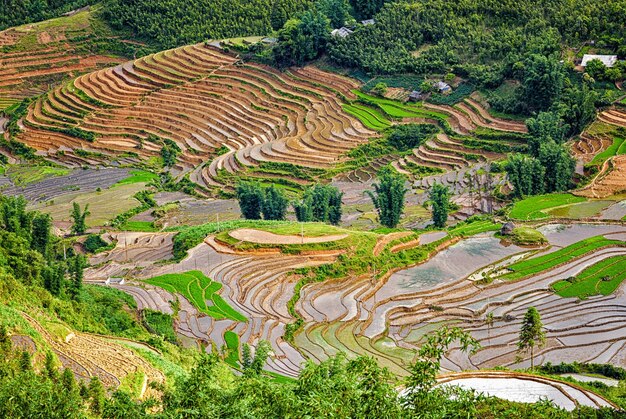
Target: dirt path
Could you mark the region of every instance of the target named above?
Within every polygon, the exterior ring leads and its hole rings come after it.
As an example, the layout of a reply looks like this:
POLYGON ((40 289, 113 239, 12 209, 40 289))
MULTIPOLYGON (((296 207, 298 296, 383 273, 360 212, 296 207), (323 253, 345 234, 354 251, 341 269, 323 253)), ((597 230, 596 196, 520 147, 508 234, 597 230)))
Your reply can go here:
POLYGON ((278 245, 291 244, 299 244, 322 243, 341 240, 347 237, 347 234, 331 235, 316 237, 311 237, 292 235, 280 235, 264 231, 244 228, 232 231, 228 234, 232 237, 238 240, 261 244, 274 244, 278 245))
POLYGON ((393 241, 407 236, 413 233, 410 231, 406 231, 402 232, 397 232, 388 234, 380 238, 377 242, 373 250, 373 256, 377 256, 385 249, 387 245, 393 241))
POLYGON ((585 188, 573 193, 576 195, 594 198, 601 198, 608 197, 626 190, 626 156, 616 156, 604 162, 602 169, 593 181, 585 188))

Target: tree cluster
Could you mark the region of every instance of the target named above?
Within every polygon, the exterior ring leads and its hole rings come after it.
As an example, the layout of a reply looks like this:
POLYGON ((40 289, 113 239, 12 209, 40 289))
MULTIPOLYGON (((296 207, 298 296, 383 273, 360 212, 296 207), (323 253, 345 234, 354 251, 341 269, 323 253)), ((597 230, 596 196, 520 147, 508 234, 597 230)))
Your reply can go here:
POLYGON ((1 8, 0 19, 0 30, 27 23, 36 22, 59 16, 64 13, 96 2, 92 0, 3 0, 0 3, 1 8))
POLYGON ((340 224, 342 213, 342 200, 343 194, 337 188, 330 185, 323 185, 317 184, 306 190, 302 200, 293 203, 294 210, 298 221, 303 222, 324 222, 336 225, 340 224))
POLYGON ((398 225, 405 206, 405 196, 408 191, 405 186, 406 178, 402 175, 396 172, 387 165, 378 173, 378 183, 374 183, 374 191, 366 191, 374 204, 378 214, 379 222, 384 226, 390 228, 394 228, 398 225))
POLYGON ((105 0, 102 12, 103 17, 116 28, 120 29, 126 27, 130 28, 140 37, 155 41, 164 47, 172 47, 214 39, 220 39, 243 36, 262 35, 271 33, 273 29, 280 29, 286 21, 305 9, 310 4, 309 0, 186 0, 105 0))
POLYGON ((273 185, 264 188, 259 183, 253 182, 240 182, 236 188, 237 197, 242 215, 245 219, 256 220, 263 218, 267 220, 285 220, 286 214, 289 202, 284 193, 283 190, 273 185))
POLYGON ((404 124, 395 126, 388 138, 389 143, 398 150, 403 151, 410 150, 420 146, 425 140, 436 134, 439 130, 434 124, 404 124))

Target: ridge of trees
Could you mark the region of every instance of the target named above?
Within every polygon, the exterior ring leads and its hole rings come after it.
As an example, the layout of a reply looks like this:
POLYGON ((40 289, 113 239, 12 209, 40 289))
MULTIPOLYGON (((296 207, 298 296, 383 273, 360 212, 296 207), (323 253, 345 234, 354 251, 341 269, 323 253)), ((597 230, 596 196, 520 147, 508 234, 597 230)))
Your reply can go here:
POLYGON ((37 22, 56 17, 62 14, 97 2, 97 0, 4 0, 1 2, 0 25, 0 31, 9 27, 21 25, 27 23, 37 22))

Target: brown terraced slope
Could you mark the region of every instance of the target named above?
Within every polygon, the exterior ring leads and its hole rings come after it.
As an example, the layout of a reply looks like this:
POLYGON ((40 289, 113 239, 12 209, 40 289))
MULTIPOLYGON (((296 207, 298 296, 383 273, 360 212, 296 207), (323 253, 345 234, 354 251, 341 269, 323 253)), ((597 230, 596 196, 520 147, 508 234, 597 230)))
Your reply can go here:
POLYGON ((83 75, 52 90, 33 103, 23 121, 25 128, 19 139, 47 157, 65 163, 81 164, 123 156, 140 160, 159 155, 164 139, 171 139, 182 150, 174 169, 176 173, 191 172, 191 179, 202 185, 215 185, 219 170, 233 173, 262 162, 285 162, 310 167, 326 167, 337 161, 341 155, 374 135, 357 120, 342 110, 342 101, 353 96, 351 90, 359 87, 351 80, 312 68, 294 69, 284 72, 260 65, 243 63, 236 58, 210 46, 199 44, 162 52, 106 69, 83 75), (85 161, 86 154, 77 150, 90 151, 89 160, 85 161))

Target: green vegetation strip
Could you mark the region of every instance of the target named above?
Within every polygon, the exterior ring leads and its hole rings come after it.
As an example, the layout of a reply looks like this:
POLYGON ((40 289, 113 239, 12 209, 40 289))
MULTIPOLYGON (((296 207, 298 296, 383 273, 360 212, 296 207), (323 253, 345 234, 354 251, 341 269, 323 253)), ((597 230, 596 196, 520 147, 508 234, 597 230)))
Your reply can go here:
POLYGON ((221 283, 215 282, 208 278, 200 271, 189 271, 189 272, 177 274, 168 274, 148 279, 145 282, 162 288, 173 293, 181 294, 184 297, 195 307, 200 311, 218 320, 225 319, 230 319, 236 321, 246 322, 247 318, 234 309, 217 293, 222 287, 221 283), (206 303, 210 301, 212 305, 206 303))
POLYGON ((601 248, 612 246, 626 246, 625 241, 608 239, 603 236, 595 236, 590 238, 583 240, 551 253, 541 256, 521 261, 510 265, 509 268, 512 272, 503 275, 499 278, 507 280, 514 280, 536 274, 550 269, 590 253, 601 248))
POLYGON ((511 218, 519 220, 534 220, 547 218, 550 216, 544 211, 548 209, 586 201, 586 198, 575 196, 571 194, 548 194, 544 195, 533 196, 517 202, 513 206, 509 214, 511 218))
POLYGON ((591 164, 599 165, 611 157, 618 155, 626 154, 626 138, 622 137, 614 137, 611 145, 605 150, 597 154, 592 161, 591 164))
POLYGON ((552 286, 555 292, 562 297, 577 297, 581 299, 596 295, 608 295, 614 292, 624 279, 626 279, 626 255, 621 255, 608 258, 585 269, 577 276, 556 282, 552 286))
POLYGON ((130 176, 118 182, 117 185, 121 185, 137 183, 148 183, 158 178, 157 174, 151 172, 140 170, 130 170, 130 176))
POLYGON ((389 120, 376 110, 363 105, 355 104, 344 104, 343 107, 344 111, 356 117, 368 128, 379 131, 387 128, 392 124, 389 120))

